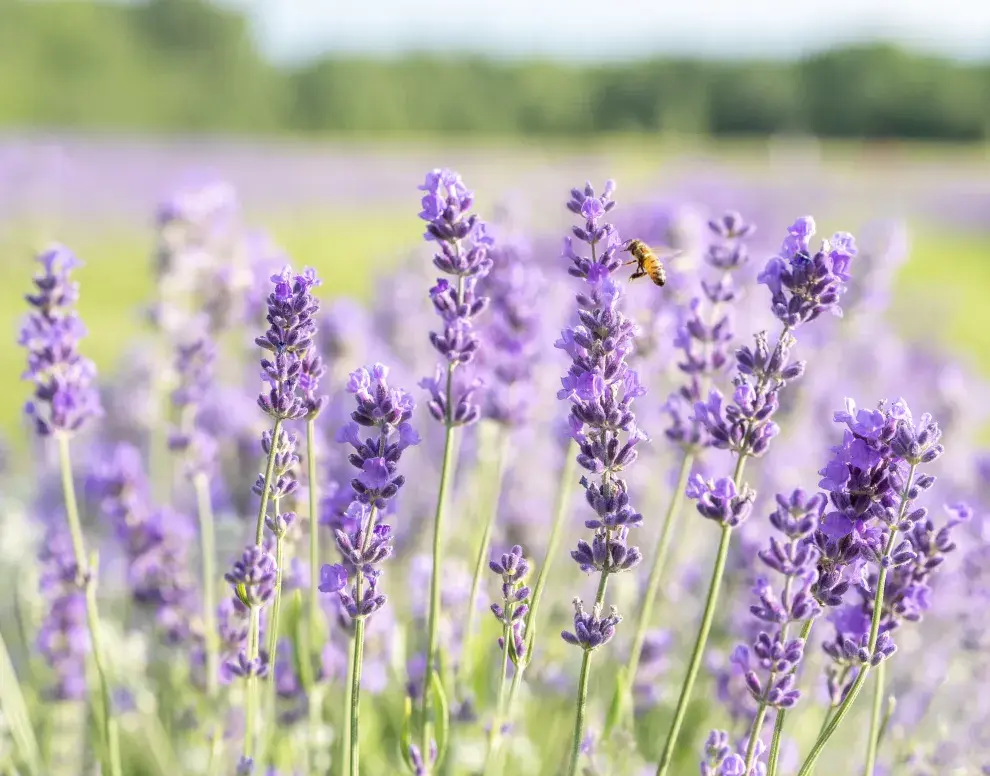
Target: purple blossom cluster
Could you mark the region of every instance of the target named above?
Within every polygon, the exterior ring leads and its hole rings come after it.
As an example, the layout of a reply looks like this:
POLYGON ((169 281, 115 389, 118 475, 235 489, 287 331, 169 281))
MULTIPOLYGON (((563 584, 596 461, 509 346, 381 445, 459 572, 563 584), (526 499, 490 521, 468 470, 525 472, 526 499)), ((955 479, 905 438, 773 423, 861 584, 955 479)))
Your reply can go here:
POLYGON ((325 565, 321 572, 321 592, 338 594, 345 610, 352 619, 365 619, 383 607, 387 597, 377 589, 381 571, 378 566, 392 554, 392 529, 380 519, 405 482, 404 476, 397 473, 403 451, 421 441, 410 423, 415 404, 411 396, 404 391, 390 387, 387 380, 389 371, 382 363, 351 372, 346 390, 353 395, 356 406, 348 423, 340 430, 337 440, 354 448, 348 460, 360 473, 351 482, 353 500, 348 508, 345 521, 335 531, 336 543, 344 565, 325 565), (362 429, 369 429, 373 435, 362 439, 362 429), (349 577, 354 577, 352 587, 347 588, 349 577))
POLYGON ((215 372, 216 349, 212 339, 203 334, 192 338, 187 342, 177 346, 174 369, 178 379, 171 396, 172 404, 178 414, 178 422, 169 435, 169 448, 183 456, 186 474, 191 477, 200 474, 207 476, 216 472, 218 453, 218 443, 210 429, 203 423, 200 417, 204 404, 215 387, 215 372))
POLYGON ((464 371, 452 367, 471 364, 479 348, 479 340, 475 320, 488 305, 488 298, 479 294, 478 284, 490 271, 493 265, 490 250, 493 242, 487 234, 485 225, 476 214, 470 212, 474 199, 473 193, 466 188, 459 175, 448 169, 435 169, 428 174, 420 190, 424 192, 419 217, 427 223, 425 239, 439 245, 433 259, 434 266, 454 281, 440 278, 430 290, 431 301, 443 324, 443 331, 430 333, 430 341, 442 360, 432 378, 424 378, 419 385, 430 393, 428 409, 435 419, 449 425, 459 426, 473 423, 480 417, 481 409, 473 397, 481 386, 479 379, 466 376, 464 371))
POLYGON ((729 348, 734 336, 731 306, 740 296, 732 274, 749 263, 748 239, 756 232, 755 225, 745 222, 739 213, 731 211, 707 224, 712 236, 704 256, 706 264, 721 273, 717 281, 701 280, 702 295, 693 297, 678 323, 673 340, 674 347, 680 352, 677 368, 688 378, 669 398, 665 407, 671 423, 664 433, 668 439, 690 451, 699 449, 710 443, 702 428, 692 417, 694 406, 703 400, 712 381, 731 364, 729 348))
MULTIPOLYGON (((589 182, 583 190, 574 189, 567 208, 583 217, 584 225, 573 227, 574 238, 588 246, 590 257, 576 254, 572 238, 565 238, 564 257, 571 261, 570 274, 585 281, 586 287, 577 294, 578 324, 565 328, 555 345, 572 358, 568 372, 562 379, 557 398, 570 403, 568 420, 571 437, 578 446, 577 462, 582 469, 600 479, 596 482, 581 478, 587 502, 596 516, 585 521, 585 527, 596 531, 590 543, 582 539, 571 555, 585 573, 599 572, 603 578, 634 568, 643 558, 638 547, 627 545, 628 530, 641 524, 643 518, 631 505, 626 481, 619 475, 638 459, 637 445, 647 437, 636 425, 632 403, 646 393, 636 373, 626 362, 637 332, 635 324, 624 315, 619 304, 623 296, 622 286, 610 276, 620 265, 616 253, 620 238, 613 225, 601 219, 614 208, 614 182, 608 181, 601 196, 596 196, 589 182)), ((562 633, 565 640, 588 651, 609 641, 620 618, 614 614, 601 618, 602 601, 598 599, 590 615, 576 602, 575 631, 562 633)))
POLYGON ((22 323, 17 343, 28 351, 28 366, 22 377, 34 384, 34 396, 25 406, 25 412, 41 436, 75 433, 89 420, 103 414, 95 384, 96 372, 93 362, 79 354, 78 345, 87 332, 74 308, 78 297, 78 285, 71 280, 72 271, 82 264, 65 246, 53 245, 36 258, 43 269, 32 277, 36 292, 25 296, 32 310, 22 323))
POLYGON ((490 560, 489 567, 492 572, 501 577, 502 583, 501 587, 502 597, 501 603, 492 603, 490 609, 503 628, 503 635, 498 637, 499 650, 506 650, 506 634, 509 634, 509 656, 515 665, 526 658, 525 617, 529 609, 528 601, 531 595, 531 588, 524 583, 530 569, 521 546, 515 544, 508 553, 503 553, 498 560, 490 560))

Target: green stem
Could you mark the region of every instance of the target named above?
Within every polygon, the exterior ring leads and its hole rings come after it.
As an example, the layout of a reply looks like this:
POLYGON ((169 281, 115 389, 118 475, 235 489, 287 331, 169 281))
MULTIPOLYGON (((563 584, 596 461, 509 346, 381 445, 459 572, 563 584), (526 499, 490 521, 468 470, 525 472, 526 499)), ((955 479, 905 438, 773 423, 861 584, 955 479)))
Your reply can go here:
POLYGON ((265 472, 264 485, 260 498, 259 510, 256 525, 255 544, 260 547, 263 542, 265 523, 270 492, 270 487, 274 469, 276 456, 283 419, 279 418, 274 421, 270 449, 265 472))
POLYGON ((352 716, 351 711, 354 704, 354 669, 356 658, 356 638, 353 634, 349 640, 349 657, 345 681, 345 701, 341 740, 341 767, 339 773, 343 774, 350 773, 351 753, 351 736, 352 716))
MULTIPOLYGON (((617 682, 617 691, 620 710, 625 707, 624 697, 633 687, 646 634, 651 622, 653 608, 666 566, 666 561, 674 531, 684 498, 684 492, 695 458, 693 453, 684 451, 674 491, 669 502, 662 529, 654 554, 654 561, 640 608, 640 612, 625 675, 617 682)), ((605 736, 611 732, 611 726, 606 723, 605 736)), ((621 710, 614 722, 621 723, 621 710)))
POLYGON ((95 593, 95 564, 90 564, 86 555, 73 478, 69 442, 69 437, 60 433, 57 437, 63 493, 67 517, 77 571, 77 584, 83 589, 85 598, 87 622, 91 643, 93 659, 99 679, 102 705, 102 731, 104 738, 106 763, 111 776, 122 776, 122 770, 117 722, 112 713, 110 686, 105 667, 97 604, 95 593))
MULTIPOLYGON (((657 770, 657 776, 666 776, 671 765, 676 748, 677 742, 701 663, 714 617, 731 539, 732 527, 724 524, 713 570, 701 624, 692 652, 686 676, 682 685, 674 717, 657 770)), ((744 453, 738 456, 733 476, 737 490, 742 488, 742 477, 748 455, 744 453)))
MULTIPOLYGON (((778 709, 774 727, 768 759, 768 772, 767 776, 776 776, 778 764, 780 746, 782 738, 782 732, 787 713, 786 709, 778 709)), ((803 625, 800 637, 806 645, 815 621, 814 619, 808 619, 803 625)))
POLYGON ((751 729, 745 757, 746 769, 747 774, 752 766, 755 755, 757 742, 759 739, 768 709, 767 701, 760 701, 751 729))
POLYGON ((35 776, 40 772, 41 763, 40 751, 25 700, 7 646, 0 632, 0 707, 8 723, 21 760, 25 763, 28 773, 35 776))
MULTIPOLYGON (((364 616, 359 616, 355 623, 354 646, 352 657, 352 669, 350 673, 351 687, 350 692, 349 763, 349 773, 353 776, 359 776, 359 731, 360 687, 362 674, 365 628, 364 616)), ((363 555, 367 550, 371 535, 376 522, 377 506, 370 509, 367 521, 364 527, 361 549, 363 555)), ((355 602, 361 601, 363 576, 360 568, 358 567, 355 584, 355 602)))
MULTIPOLYGON (((257 699, 256 685, 257 681, 253 674, 248 676, 246 680, 245 699, 244 757, 252 757, 253 752, 257 699)), ((251 607, 250 614, 248 640, 248 657, 253 660, 257 656, 260 613, 257 607, 251 607)))
MULTIPOLYGON (((580 752, 584 731, 587 706, 587 699, 590 674, 590 666, 593 650, 585 649, 583 655, 579 680, 577 704, 573 737, 570 756, 570 763, 568 771, 569 776, 576 776, 580 757, 580 752)), ((607 566, 602 572, 595 600, 594 611, 597 616, 603 606, 609 574, 607 566)))
POLYGON ((359 776, 359 757, 360 753, 359 738, 360 687, 362 674, 365 628, 365 618, 358 618, 355 625, 354 646, 352 657, 350 704, 349 747, 350 753, 348 773, 352 776, 359 776))
MULTIPOLYGON (((323 638, 319 597, 319 584, 320 574, 319 549, 318 485, 316 471, 315 419, 308 419, 306 425, 307 457, 308 501, 310 525, 309 543, 310 559, 310 588, 308 630, 310 650, 309 655, 302 656, 299 663, 303 666, 302 677, 306 685, 308 709, 308 746, 310 754, 310 770, 314 773, 317 769, 316 756, 316 742, 322 714, 322 705, 320 695, 314 686, 313 667, 320 664, 323 638)), ((300 646, 300 653, 304 652, 300 646)))
MULTIPOLYGON (((283 571, 285 548, 284 536, 276 535, 276 576, 271 617, 268 627, 268 662, 269 668, 268 677, 270 688, 274 694, 275 685, 275 665, 279 636, 280 614, 282 593, 283 571)), ((278 515, 279 499, 274 499, 274 509, 278 515)))
POLYGON ((880 736, 881 717, 883 704, 883 696, 885 684, 886 661, 879 663, 876 673, 874 698, 873 702, 864 776, 873 776, 875 768, 880 736))
POLYGON ((497 431, 496 438, 492 441, 497 451, 493 460, 488 462, 495 472, 492 484, 493 492, 487 495, 488 510, 477 555, 468 602, 468 617, 463 639, 462 657, 453 686, 457 687, 464 676, 470 677, 471 669, 469 664, 472 653, 471 646, 477 621, 477 609, 474 603, 477 599, 483 572, 487 569, 492 535, 498 512, 498 505, 505 468, 504 464, 507 458, 508 435, 497 431))
POLYGON ((432 549, 433 557, 430 591, 430 602, 426 659, 425 683, 422 694, 422 742, 421 751, 428 774, 433 770, 429 764, 431 747, 430 720, 433 693, 429 689, 429 678, 435 667, 438 646, 439 628, 443 525, 443 520, 448 489, 453 478, 454 425, 451 418, 452 412, 451 403, 453 367, 449 365, 447 375, 447 416, 444 452, 435 514, 432 549))
POLYGON ((219 650, 216 617, 215 556, 215 543, 214 520, 208 480, 205 474, 199 473, 194 476, 193 482, 196 495, 201 538, 203 589, 203 607, 204 637, 206 654, 207 694, 210 699, 215 699, 219 691, 219 650))
POLYGON ((508 671, 510 628, 503 624, 502 636, 503 642, 501 668, 499 677, 496 706, 489 735, 488 748, 482 774, 487 775, 490 771, 491 766, 498 761, 497 754, 500 742, 504 709, 506 680, 508 671))
MULTIPOLYGON (((827 743, 851 708, 863 686, 870 671, 870 664, 866 663, 862 667, 852 687, 838 708, 834 718, 830 721, 813 746, 797 776, 809 776, 817 760, 827 743)), ((880 621, 882 617, 886 579, 888 574, 888 567, 881 562, 877 581, 868 647, 871 657, 875 650, 879 635, 880 621)), ((909 471, 897 519, 894 523, 884 549, 883 558, 888 558, 892 552, 898 532, 897 525, 903 520, 909 501, 907 494, 912 486, 918 464, 912 464, 909 471)))

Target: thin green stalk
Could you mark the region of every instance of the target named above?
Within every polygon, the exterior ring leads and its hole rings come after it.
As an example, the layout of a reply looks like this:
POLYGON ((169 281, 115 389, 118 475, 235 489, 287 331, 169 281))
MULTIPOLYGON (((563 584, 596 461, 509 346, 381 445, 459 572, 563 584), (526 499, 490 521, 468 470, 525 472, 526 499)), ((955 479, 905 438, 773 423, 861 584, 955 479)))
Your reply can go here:
POLYGON ((349 640, 348 659, 345 681, 345 702, 343 718, 341 741, 341 774, 350 773, 351 753, 351 731, 352 721, 351 710, 353 706, 354 690, 354 670, 356 658, 355 652, 356 648, 356 637, 352 634, 349 640))
POLYGON ((638 621, 625 674, 619 674, 616 690, 619 713, 615 719, 607 721, 605 731, 606 738, 612 730, 611 723, 620 724, 622 717, 622 709, 626 707, 625 698, 634 684, 645 636, 652 620, 652 612, 666 565, 666 561, 674 531, 684 498, 684 492, 695 458, 693 453, 685 451, 680 466, 676 485, 669 502, 662 529, 653 555, 654 559, 644 596, 641 603, 638 621))
POLYGON ((69 437, 60 433, 57 437, 64 500, 76 565, 79 584, 84 591, 85 597, 87 621, 94 663, 97 671, 101 694, 102 731, 104 738, 106 763, 111 776, 122 776, 117 722, 112 713, 111 696, 108 677, 106 672, 95 590, 96 563, 90 564, 86 555, 73 478, 69 442, 69 437))
POLYGON ((274 423, 270 448, 260 500, 259 509, 256 525, 255 543, 258 547, 263 544, 265 521, 270 493, 270 487, 274 469, 276 456, 283 419, 277 418, 274 423))
MULTIPOLYGON (((274 694, 275 682, 275 664, 279 637, 280 615, 282 594, 283 568, 285 561, 285 543, 284 536, 276 535, 276 576, 271 617, 268 627, 268 658, 269 670, 268 674, 269 684, 274 694)), ((275 498, 275 509, 277 514, 279 500, 275 498)))
MULTIPOLYGON (((249 675, 246 680, 245 701, 244 757, 252 757, 254 749, 254 736, 256 725, 257 701, 258 703, 256 688, 257 680, 254 675, 249 675)), ((260 615, 257 607, 251 607, 250 613, 248 639, 248 657, 253 660, 257 656, 258 642, 257 644, 260 615)))
POLYGON ((0 632, 0 706, 10 727, 11 734, 22 761, 25 765, 29 774, 36 776, 40 771, 41 764, 40 752, 35 734, 15 670, 2 634, 0 632))
MULTIPOLYGON (((657 776, 666 776, 673 760, 676 746, 700 667, 714 617, 731 539, 732 527, 724 524, 713 570, 701 624, 694 646, 685 678, 682 686, 674 716, 657 770, 657 776)), ((742 485, 742 477, 747 457, 744 453, 738 457, 733 477, 738 490, 742 485)))
POLYGON ((360 757, 359 734, 360 687, 363 665, 363 660, 365 625, 364 618, 359 618, 356 622, 355 626, 353 658, 353 667, 351 673, 349 745, 350 755, 348 773, 352 776, 359 776, 359 761, 360 757))
MULTIPOLYGON (((351 656, 349 703, 349 723, 348 757, 349 765, 348 772, 353 776, 359 776, 359 735, 360 691, 362 674, 365 630, 365 617, 359 616, 355 621, 354 644, 351 656)), ((361 547, 362 554, 367 551, 370 538, 376 521, 377 507, 372 507, 369 512, 367 522, 363 527, 363 539, 361 547)), ((361 601, 363 578, 362 570, 358 568, 356 573, 355 588, 355 601, 361 601)))
POLYGON ((216 699, 219 691, 219 650, 216 617, 215 556, 215 543, 214 520, 208 480, 204 473, 196 473, 193 482, 196 495, 201 538, 204 639, 206 652, 207 694, 210 699, 216 699))
POLYGON ((498 430, 493 441, 496 451, 493 459, 487 462, 494 470, 494 476, 492 480, 492 491, 487 494, 487 502, 488 512, 486 517, 478 550, 468 601, 468 617, 464 633, 462 657, 455 677, 454 686, 457 687, 464 676, 470 676, 471 668, 469 664, 472 653, 471 649, 477 618, 477 609, 474 603, 477 599, 484 570, 488 568, 488 559, 494 526, 497 518, 499 498, 501 492, 509 444, 508 433, 498 430))
MULTIPOLYGON (((422 694, 422 742, 421 751, 425 763, 429 763, 432 696, 428 684, 431 673, 434 669, 438 647, 440 604, 440 573, 442 558, 443 520, 448 489, 453 478, 454 426, 451 419, 451 401, 453 368, 448 366, 447 381, 447 416, 444 452, 434 523, 432 550, 433 554, 426 662, 425 682, 422 694)), ((427 774, 433 769, 427 766, 427 774)))
POLYGON ((876 670, 875 689, 873 702, 864 776, 873 776, 875 768, 880 736, 881 717, 883 704, 883 696, 885 685, 886 661, 880 663, 876 670))
MULTIPOLYGON (((593 650, 584 650, 579 680, 576 716, 570 755, 569 776, 576 776, 580 757, 581 744, 584 732, 587 707, 587 699, 590 675, 590 666, 593 650)), ((605 596, 609 574, 607 566, 602 572, 595 600, 595 612, 600 612, 605 596)))
MULTIPOLYGON (((871 671, 868 663, 863 665, 852 687, 838 708, 834 717, 828 724, 813 746, 797 776, 809 776, 820 754, 851 708, 871 671)), ((885 588, 889 568, 881 562, 877 583, 868 646, 870 654, 874 653, 879 635, 880 621, 882 617, 885 588)), ((884 558, 890 557, 898 532, 897 525, 903 520, 909 501, 906 494, 913 484, 917 465, 913 464, 910 468, 902 498, 898 517, 892 528, 883 554, 884 558)))
POLYGON ((498 762, 497 754, 500 743, 504 709, 506 680, 508 671, 510 628, 503 624, 502 637, 503 642, 501 668, 498 683, 497 699, 489 736, 488 748, 482 774, 487 775, 490 771, 491 766, 498 762))
MULTIPOLYGON (((787 713, 787 709, 778 709, 773 732, 768 758, 768 772, 767 776, 776 776, 778 764, 780 746, 782 738, 782 732, 787 713)), ((800 637, 806 644, 815 621, 814 619, 810 619, 805 622, 801 632, 800 637)), ((792 672, 796 671, 796 667, 792 672)))
POLYGON ((316 772, 316 741, 322 715, 321 694, 314 688, 313 667, 320 664, 323 638, 319 593, 320 566, 319 551, 318 483, 316 473, 315 419, 309 418, 306 424, 309 525, 310 587, 308 626, 307 632, 310 651, 300 659, 303 680, 306 685, 308 709, 308 745, 310 756, 310 772, 316 772))

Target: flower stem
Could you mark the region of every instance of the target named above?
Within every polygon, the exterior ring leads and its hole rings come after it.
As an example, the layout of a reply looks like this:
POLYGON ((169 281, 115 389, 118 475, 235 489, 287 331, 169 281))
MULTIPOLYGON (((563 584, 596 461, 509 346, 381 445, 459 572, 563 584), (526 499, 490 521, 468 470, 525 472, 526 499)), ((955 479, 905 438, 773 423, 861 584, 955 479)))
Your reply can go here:
MULTIPOLYGON (((365 634, 365 616, 358 616, 355 620, 355 628, 349 675, 349 706, 348 773, 352 776, 359 776, 359 736, 360 690, 363 666, 363 658, 365 634)), ((371 535, 376 522, 378 508, 373 506, 369 511, 367 522, 363 527, 362 554, 366 552, 371 535)), ((360 566, 356 570, 355 593, 355 603, 359 603, 362 598, 363 575, 360 566)))
MULTIPOLYGON (((634 684, 645 636, 651 622, 652 612, 666 565, 666 560, 674 533, 673 529, 681 512, 686 484, 692 468, 695 457, 693 453, 685 451, 681 463, 675 488, 670 499, 659 539, 654 554, 654 560, 640 608, 640 612, 625 675, 620 675, 616 689, 620 709, 625 708, 625 698, 634 684)), ((613 722, 621 724, 622 710, 613 722)), ((611 732, 611 726, 606 724, 605 737, 611 732)))
MULTIPOLYGON (((787 711, 786 709, 780 708, 777 712, 771 742, 768 759, 768 771, 767 776, 776 776, 778 764, 780 746, 782 738, 782 733, 787 711)), ((806 644, 816 619, 808 619, 803 625, 800 637, 806 644)))
MULTIPOLYGON (((583 655, 579 683, 575 723, 570 756, 570 763, 568 771, 569 776, 576 776, 580 757, 580 752, 584 731, 587 706, 587 699, 590 674, 590 664, 593 650, 585 649, 583 655)), ((596 596, 594 612, 599 612, 603 604, 610 570, 606 567, 602 572, 596 596)))
POLYGON ((319 578, 320 572, 319 547, 318 485, 316 471, 315 420, 309 419, 306 425, 307 453, 308 503, 309 508, 310 528, 309 542, 311 582, 309 606, 309 632, 312 661, 319 662, 322 646, 322 635, 320 627, 319 578))
POLYGON ((194 476, 193 483, 196 495, 200 530, 202 561, 203 589, 203 609, 204 635, 207 676, 206 680, 208 697, 214 700, 219 694, 219 655, 216 616, 215 557, 215 538, 213 513, 207 476, 203 473, 198 473, 194 476))
POLYGON ((880 663, 876 670, 875 689, 872 710, 865 769, 864 776, 873 776, 875 769, 877 755, 881 730, 881 717, 885 684, 886 661, 880 663))
POLYGON ((352 668, 350 672, 351 685, 350 692, 350 706, 349 745, 350 753, 348 773, 352 776, 359 776, 359 755, 360 751, 359 740, 360 687, 363 665, 363 659, 365 628, 365 619, 360 617, 355 623, 354 645, 352 656, 352 668))
MULTIPOLYGON (((246 678, 245 703, 244 757, 252 757, 253 751, 256 710, 257 705, 256 678, 252 673, 246 678)), ((248 638, 248 657, 252 660, 257 656, 258 644, 258 633, 260 621, 260 614, 257 607, 251 607, 250 614, 248 638)))
MULTIPOLYGON (((732 531, 732 527, 724 523, 711 579, 701 624, 691 656, 687 673, 683 682, 674 716, 657 770, 657 776, 666 776, 673 760, 677 742, 701 663, 714 617, 730 544, 732 531)), ((733 477, 737 489, 741 488, 741 482, 747 456, 742 452, 737 460, 733 477)))
POLYGON ((349 640, 349 657, 345 680, 345 690, 346 694, 343 719, 341 741, 341 761, 340 774, 350 773, 351 753, 351 746, 352 708, 354 704, 354 666, 356 658, 355 652, 356 648, 356 634, 352 634, 349 640))
MULTIPOLYGON (((269 684, 274 694, 275 682, 275 664, 278 644, 282 591, 285 542, 283 536, 279 535, 276 539, 276 575, 271 618, 268 627, 268 644, 269 684)), ((277 515, 279 500, 275 499, 275 510, 277 515)))
POLYGON ((272 479, 282 423, 282 418, 275 420, 273 428, 270 449, 266 467, 263 488, 260 498, 259 511, 256 525, 255 544, 260 547, 263 542, 265 523, 272 479))
POLYGON ((90 564, 86 555, 73 478, 69 442, 69 437, 60 433, 57 437, 64 501, 77 571, 77 583, 83 590, 85 599, 87 622, 91 642, 93 658, 99 680, 101 693, 102 733, 104 737, 106 764, 111 776, 122 776, 122 770, 117 722, 112 713, 111 696, 108 677, 106 673, 95 590, 95 564, 90 564))
POLYGON ((506 680, 508 671, 510 629, 508 625, 503 625, 502 638, 502 655, 501 668, 498 683, 497 699, 490 732, 487 752, 482 774, 487 775, 494 764, 498 762, 497 753, 500 743, 504 709, 506 680))
MULTIPOLYGON (((448 366, 446 391, 447 403, 447 414, 444 452, 434 520, 433 544, 432 548, 433 556, 430 590, 430 602, 428 626, 428 637, 426 657, 426 680, 422 695, 422 751, 425 763, 429 763, 429 754, 431 749, 430 718, 432 703, 432 693, 429 687, 429 678, 435 668, 438 646, 440 606, 440 591, 442 556, 443 522, 448 490, 453 477, 454 464, 453 460, 455 427, 452 420, 453 365, 448 366)), ((427 764, 427 774, 433 769, 427 764)))
POLYGON ((491 544, 491 539, 498 512, 499 497, 501 490, 508 450, 508 434, 496 430, 495 439, 482 443, 494 446, 496 452, 486 464, 495 471, 491 481, 493 491, 487 494, 488 510, 478 550, 468 603, 468 617, 463 639, 463 652, 455 681, 455 687, 460 684, 460 680, 471 673, 469 662, 471 655, 471 644, 476 626, 477 612, 476 603, 483 573, 486 568, 491 544))
MULTIPOLYGON (((870 671, 870 664, 866 663, 862 666, 852 687, 837 709, 835 715, 819 736, 799 772, 797 776, 809 776, 817 760, 827 743, 851 708, 863 686, 870 671)), ((868 646, 871 657, 874 653, 879 635, 880 621, 882 617, 886 581, 888 573, 888 566, 881 561, 877 581, 868 646)), ((907 494, 912 486, 917 465, 913 464, 910 468, 902 498, 898 517, 893 525, 884 550, 883 559, 890 558, 898 532, 897 525, 903 520, 909 501, 907 494)), ((871 736, 876 732, 872 729, 871 736)))

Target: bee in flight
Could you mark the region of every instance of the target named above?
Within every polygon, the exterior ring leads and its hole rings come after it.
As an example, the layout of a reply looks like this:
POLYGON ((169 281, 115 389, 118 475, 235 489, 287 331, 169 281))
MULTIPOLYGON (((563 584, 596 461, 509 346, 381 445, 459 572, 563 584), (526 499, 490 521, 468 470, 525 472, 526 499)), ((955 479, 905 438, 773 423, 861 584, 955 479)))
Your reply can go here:
MULTIPOLYGON (((633 257, 631 261, 625 262, 623 266, 637 264, 635 271, 631 276, 630 280, 648 276, 656 286, 664 286, 666 282, 666 273, 662 263, 655 254, 650 246, 638 239, 631 239, 624 244, 622 250, 630 252, 633 257)), ((677 251, 666 258, 672 258, 682 253, 677 251)))

